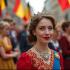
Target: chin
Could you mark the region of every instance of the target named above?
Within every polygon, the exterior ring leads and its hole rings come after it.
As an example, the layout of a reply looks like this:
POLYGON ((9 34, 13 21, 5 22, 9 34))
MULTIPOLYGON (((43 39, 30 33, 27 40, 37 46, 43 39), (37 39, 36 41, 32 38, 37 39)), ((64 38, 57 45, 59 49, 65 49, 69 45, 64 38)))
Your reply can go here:
POLYGON ((43 43, 48 43, 50 41, 43 41, 43 43))
POLYGON ((40 39, 41 43, 45 43, 45 44, 49 42, 49 40, 41 40, 40 39))

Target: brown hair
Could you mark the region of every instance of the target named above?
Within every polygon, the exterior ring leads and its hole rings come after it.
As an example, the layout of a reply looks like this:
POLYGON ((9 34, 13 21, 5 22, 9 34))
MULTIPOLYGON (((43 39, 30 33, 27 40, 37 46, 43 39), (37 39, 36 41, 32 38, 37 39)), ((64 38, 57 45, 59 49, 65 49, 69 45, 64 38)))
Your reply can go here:
POLYGON ((11 23, 9 22, 13 22, 13 19, 9 17, 5 18, 7 17, 3 18, 3 21, 11 23))
POLYGON ((0 21, 0 30, 2 31, 4 27, 2 23, 0 21))
POLYGON ((38 39, 35 38, 37 37, 33 35, 33 32, 36 28, 39 22, 44 18, 48 19, 52 22, 53 28, 54 30, 55 28, 55 21, 53 17, 45 15, 46 14, 37 14, 32 17, 29 29, 29 34, 30 32, 29 39, 28 37, 29 42, 34 42, 38 39))
POLYGON ((66 29, 67 28, 70 26, 70 21, 66 21, 62 23, 62 29, 65 33, 66 29))
POLYGON ((15 25, 17 23, 10 17, 5 18, 7 17, 3 18, 3 21, 6 22, 7 22, 12 25, 15 25))
POLYGON ((1 20, 0 25, 0 34, 4 31, 2 31, 4 28, 4 24, 1 20))

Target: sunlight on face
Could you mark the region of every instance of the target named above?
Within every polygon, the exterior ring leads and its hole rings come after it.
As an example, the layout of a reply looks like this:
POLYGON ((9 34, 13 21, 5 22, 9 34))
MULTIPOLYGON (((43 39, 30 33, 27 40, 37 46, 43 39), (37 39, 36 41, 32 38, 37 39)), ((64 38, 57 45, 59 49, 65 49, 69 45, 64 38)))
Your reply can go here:
POLYGON ((47 42, 51 39, 53 32, 53 26, 50 20, 48 19, 43 18, 38 24, 34 33, 35 36, 36 34, 37 40, 38 41, 43 42, 47 42))

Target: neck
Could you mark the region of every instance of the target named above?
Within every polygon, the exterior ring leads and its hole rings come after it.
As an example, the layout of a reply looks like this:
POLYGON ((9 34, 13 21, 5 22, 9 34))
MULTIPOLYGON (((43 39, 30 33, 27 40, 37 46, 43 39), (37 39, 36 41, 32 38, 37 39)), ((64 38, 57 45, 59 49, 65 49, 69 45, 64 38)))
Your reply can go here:
POLYGON ((48 43, 46 44, 38 42, 37 42, 34 47, 35 47, 41 51, 42 52, 50 51, 49 50, 48 43))

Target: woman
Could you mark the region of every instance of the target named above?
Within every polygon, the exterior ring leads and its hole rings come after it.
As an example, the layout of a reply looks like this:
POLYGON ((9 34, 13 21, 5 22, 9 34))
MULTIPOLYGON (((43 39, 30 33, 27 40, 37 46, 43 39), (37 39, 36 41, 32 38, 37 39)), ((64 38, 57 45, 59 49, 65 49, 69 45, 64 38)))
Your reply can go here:
POLYGON ((62 24, 62 30, 64 31, 63 36, 62 35, 59 41, 60 45, 60 46, 62 50, 62 52, 64 59, 64 66, 65 70, 70 70, 70 65, 69 67, 70 63, 70 22, 68 21, 64 22, 62 24))
POLYGON ((34 42, 34 43, 33 47, 26 52, 21 55, 17 63, 17 70, 47 70, 56 69, 60 70, 62 68, 60 64, 60 58, 57 52, 52 50, 48 47, 48 43, 51 38, 51 37, 53 33, 54 28, 55 30, 55 22, 53 18, 49 16, 47 16, 43 14, 38 14, 36 15, 35 15, 31 21, 29 29, 30 35, 30 39, 29 37, 30 42, 34 42))
POLYGON ((16 67, 13 60, 13 57, 15 57, 19 54, 18 53, 17 51, 12 51, 12 45, 10 41, 10 39, 8 35, 9 27, 9 23, 5 22, 0 22, 0 70, 16 70, 16 67))

